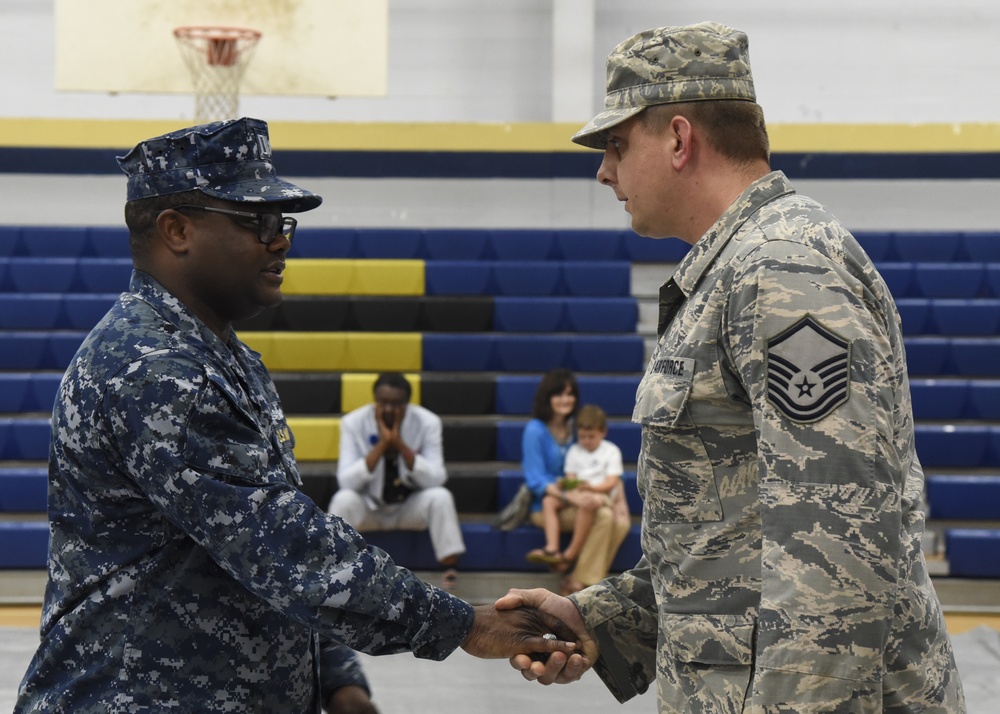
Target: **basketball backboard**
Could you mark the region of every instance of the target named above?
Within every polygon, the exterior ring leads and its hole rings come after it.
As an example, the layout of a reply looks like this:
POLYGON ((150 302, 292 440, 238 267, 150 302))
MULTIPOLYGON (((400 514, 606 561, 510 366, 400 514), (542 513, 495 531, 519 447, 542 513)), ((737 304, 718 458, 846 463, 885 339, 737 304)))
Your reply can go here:
POLYGON ((239 91, 246 95, 385 96, 387 84, 388 0, 55 0, 55 89, 68 91, 192 93, 192 81, 174 38, 173 29, 184 26, 225 26, 255 29, 262 33, 239 91))

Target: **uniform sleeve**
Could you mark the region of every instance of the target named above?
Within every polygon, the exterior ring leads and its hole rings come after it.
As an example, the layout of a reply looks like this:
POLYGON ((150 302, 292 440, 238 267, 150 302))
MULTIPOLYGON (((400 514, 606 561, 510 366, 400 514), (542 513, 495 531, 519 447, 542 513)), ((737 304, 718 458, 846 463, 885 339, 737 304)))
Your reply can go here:
POLYGON ((359 413, 355 412, 344 416, 341 420, 337 467, 337 487, 362 493, 367 492, 369 485, 373 478, 374 471, 370 472, 367 467, 366 456, 370 450, 370 446, 367 442, 363 430, 364 421, 359 413))
POLYGON ((648 563, 644 555, 633 569, 571 595, 570 599, 577 606, 588 628, 597 641, 600 651, 594 670, 618 701, 623 702, 646 691, 656 677, 656 662, 658 631, 657 611, 648 563))
POLYGON ((421 581, 406 569, 397 567, 385 552, 369 546, 345 521, 325 513, 286 480, 278 449, 234 399, 232 392, 206 375, 201 365, 187 359, 163 357, 135 363, 108 384, 102 412, 118 442, 112 444, 126 471, 154 506, 186 536, 198 543, 232 578, 280 612, 359 651, 376 654, 410 651, 423 658, 442 659, 459 646, 472 624, 474 614, 470 605, 421 581))
POLYGON ((906 365, 893 354, 892 337, 862 280, 808 248, 786 241, 771 241, 748 261, 734 281, 724 330, 726 350, 750 398, 758 441, 762 589, 754 660, 753 710, 812 711, 820 702, 831 710, 863 709, 859 701, 881 702, 880 660, 893 612, 901 550, 901 487, 910 464, 894 427, 894 396, 906 365))
POLYGON ((534 496, 535 503, 540 502, 546 487, 562 474, 552 474, 546 466, 545 442, 549 435, 544 424, 538 420, 530 420, 526 426, 522 436, 522 468, 527 486, 534 496))
POLYGON ((442 423, 441 418, 431 412, 424 410, 421 414, 420 426, 417 444, 407 444, 416 452, 413 469, 403 478, 410 481, 412 486, 422 489, 438 486, 443 486, 447 480, 447 471, 444 463, 442 429, 442 423))

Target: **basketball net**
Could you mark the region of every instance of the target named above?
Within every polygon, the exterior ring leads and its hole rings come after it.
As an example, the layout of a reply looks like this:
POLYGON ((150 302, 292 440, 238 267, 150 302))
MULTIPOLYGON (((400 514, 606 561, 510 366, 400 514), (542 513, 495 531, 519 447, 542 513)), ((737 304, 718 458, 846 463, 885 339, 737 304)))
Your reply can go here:
POLYGON ((200 122, 208 122, 238 118, 239 90, 240 83, 261 34, 255 30, 225 27, 181 27, 174 30, 174 35, 184 61, 190 72, 193 81, 195 98, 195 119, 200 122))

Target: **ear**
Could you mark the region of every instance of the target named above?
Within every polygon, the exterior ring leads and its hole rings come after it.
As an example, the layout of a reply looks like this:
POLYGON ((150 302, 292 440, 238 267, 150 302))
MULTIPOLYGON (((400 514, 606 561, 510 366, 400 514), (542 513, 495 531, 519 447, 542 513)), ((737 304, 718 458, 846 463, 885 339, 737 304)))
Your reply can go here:
POLYGON ((178 255, 186 253, 190 250, 190 244, 195 228, 193 221, 189 217, 174 209, 168 209, 161 212, 156 218, 157 236, 159 243, 172 253, 178 255))
POLYGON ((675 169, 680 170, 693 160, 694 153, 694 130, 689 120, 680 114, 672 118, 667 133, 673 144, 671 152, 671 160, 675 169))

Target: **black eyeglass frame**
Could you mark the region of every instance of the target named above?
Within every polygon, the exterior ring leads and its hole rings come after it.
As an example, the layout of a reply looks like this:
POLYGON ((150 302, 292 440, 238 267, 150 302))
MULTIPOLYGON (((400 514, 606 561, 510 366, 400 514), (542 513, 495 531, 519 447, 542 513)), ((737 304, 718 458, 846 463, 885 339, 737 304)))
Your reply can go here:
POLYGON ((172 210, 194 209, 237 217, 254 223, 257 228, 257 240, 264 245, 269 245, 274 242, 279 232, 291 242, 294 236, 298 221, 293 217, 287 216, 281 217, 272 213, 258 213, 238 211, 213 207, 188 204, 173 206, 172 210))

